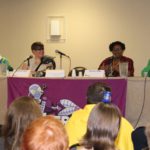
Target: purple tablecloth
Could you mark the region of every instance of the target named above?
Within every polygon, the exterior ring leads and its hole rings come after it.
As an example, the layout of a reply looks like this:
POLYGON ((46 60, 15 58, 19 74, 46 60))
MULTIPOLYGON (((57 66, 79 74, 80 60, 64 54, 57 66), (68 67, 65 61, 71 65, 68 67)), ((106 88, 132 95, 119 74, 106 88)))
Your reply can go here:
POLYGON ((85 78, 75 79, 70 78, 62 79, 58 79, 36 78, 25 78, 9 77, 8 80, 8 105, 16 98, 20 96, 26 96, 28 95, 34 97, 40 103, 41 103, 42 110, 48 114, 52 113, 56 115, 71 115, 72 112, 78 109, 83 107, 86 103, 86 92, 89 85, 96 82, 103 82, 108 84, 112 89, 112 102, 117 105, 120 109, 123 115, 125 114, 126 95, 127 87, 127 80, 125 79, 114 79, 116 78, 110 79, 83 79, 85 78))

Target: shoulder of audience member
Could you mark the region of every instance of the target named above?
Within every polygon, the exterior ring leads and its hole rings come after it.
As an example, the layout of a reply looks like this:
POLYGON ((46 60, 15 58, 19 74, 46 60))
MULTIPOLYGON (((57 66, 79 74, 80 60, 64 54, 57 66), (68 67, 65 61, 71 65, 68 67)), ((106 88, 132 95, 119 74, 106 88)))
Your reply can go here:
POLYGON ((127 126, 131 128, 132 129, 134 129, 132 125, 126 118, 122 117, 121 118, 121 125, 127 126))
POLYGON ((2 137, 0 137, 0 150, 4 150, 4 138, 2 137))

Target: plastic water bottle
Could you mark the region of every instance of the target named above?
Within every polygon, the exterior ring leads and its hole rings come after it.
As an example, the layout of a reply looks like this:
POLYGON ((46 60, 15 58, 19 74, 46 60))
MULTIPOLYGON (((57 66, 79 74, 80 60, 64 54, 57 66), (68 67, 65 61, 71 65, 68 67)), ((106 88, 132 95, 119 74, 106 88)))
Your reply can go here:
POLYGON ((81 77, 82 77, 82 72, 80 71, 78 76, 81 77))
POLYGON ((72 77, 76 77, 76 73, 74 68, 72 71, 72 77))

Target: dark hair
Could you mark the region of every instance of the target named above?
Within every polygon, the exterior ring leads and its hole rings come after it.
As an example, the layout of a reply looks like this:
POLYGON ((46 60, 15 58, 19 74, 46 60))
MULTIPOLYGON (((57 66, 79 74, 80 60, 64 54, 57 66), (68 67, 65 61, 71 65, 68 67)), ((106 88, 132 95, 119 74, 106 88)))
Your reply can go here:
POLYGON ((150 149, 150 124, 146 125, 145 129, 145 133, 147 141, 148 146, 150 149))
POLYGON ((113 51, 114 46, 119 45, 123 51, 124 49, 125 51, 125 44, 119 41, 114 41, 116 42, 112 42, 109 46, 109 50, 112 51, 113 51))
POLYGON ((31 50, 44 50, 44 44, 40 42, 34 42, 31 46, 31 50))
POLYGON ((97 82, 93 84, 88 87, 87 94, 87 103, 90 104, 96 104, 102 101, 104 93, 104 91, 111 91, 111 88, 104 83, 98 82, 97 82))
POLYGON ((90 149, 92 148, 95 150, 115 150, 115 140, 117 137, 119 131, 121 118, 121 114, 119 108, 115 105, 111 103, 109 104, 107 104, 100 102, 93 108, 89 116, 87 124, 87 130, 82 140, 81 141, 80 145, 86 148, 86 149, 90 149))
POLYGON ((6 114, 5 123, 3 129, 4 138, 5 144, 5 149, 8 150, 18 150, 20 149, 20 145, 22 140, 22 135, 24 131, 31 121, 32 121, 37 118, 43 115, 42 114, 40 107, 34 99, 30 97, 24 96, 25 97, 20 97, 14 100, 9 107, 6 114))

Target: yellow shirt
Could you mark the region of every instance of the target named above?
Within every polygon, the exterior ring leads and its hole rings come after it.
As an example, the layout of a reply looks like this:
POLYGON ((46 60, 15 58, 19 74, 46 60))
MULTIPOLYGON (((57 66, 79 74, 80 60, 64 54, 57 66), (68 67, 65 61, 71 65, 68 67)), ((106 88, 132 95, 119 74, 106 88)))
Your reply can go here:
MULTIPOLYGON (((69 145, 72 146, 74 144, 79 143, 79 142, 82 138, 86 131, 87 125, 87 121, 90 113, 92 109, 95 105, 93 104, 89 104, 91 105, 86 105, 84 108, 74 112, 71 117, 68 121, 66 125, 66 129, 69 137, 69 145)), ((124 118, 122 116, 121 121, 120 129, 118 135, 118 136, 115 142, 116 147, 120 150, 134 150, 131 137, 131 132, 132 134, 133 129, 132 125, 124 118)))

